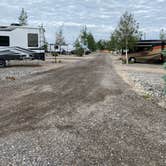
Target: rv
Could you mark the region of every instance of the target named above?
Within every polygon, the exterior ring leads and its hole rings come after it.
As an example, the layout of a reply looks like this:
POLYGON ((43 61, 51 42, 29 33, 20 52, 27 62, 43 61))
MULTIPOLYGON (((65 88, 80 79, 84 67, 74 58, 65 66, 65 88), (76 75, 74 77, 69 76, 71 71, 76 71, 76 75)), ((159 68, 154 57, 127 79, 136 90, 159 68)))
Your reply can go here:
MULTIPOLYGON (((129 62, 135 63, 136 62, 147 62, 145 63, 154 62, 164 62, 165 60, 164 56, 162 54, 162 50, 166 49, 166 41, 156 40, 144 40, 137 42, 136 46, 132 49, 128 51, 128 58, 129 62)), ((122 56, 122 60, 125 61, 126 61, 125 53, 123 53, 122 56)))
POLYGON ((44 29, 42 26, 37 28, 30 27, 26 26, 21 26, 18 24, 12 24, 9 26, 0 26, 0 66, 4 66, 6 65, 6 61, 12 60, 16 60, 31 59, 31 60, 35 59, 39 59, 44 60, 45 58, 44 51, 42 48, 42 47, 44 44, 44 29))

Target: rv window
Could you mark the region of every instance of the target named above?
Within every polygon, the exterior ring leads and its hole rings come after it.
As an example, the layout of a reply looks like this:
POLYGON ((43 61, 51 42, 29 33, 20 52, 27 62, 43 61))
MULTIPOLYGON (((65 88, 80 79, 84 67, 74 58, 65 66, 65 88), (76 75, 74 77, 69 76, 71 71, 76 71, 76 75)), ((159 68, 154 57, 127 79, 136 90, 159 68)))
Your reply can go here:
POLYGON ((38 34, 30 34, 32 33, 28 34, 28 47, 38 47, 38 34))
POLYGON ((0 36, 0 46, 9 46, 10 45, 9 42, 10 44, 9 36, 0 36))
POLYGON ((136 47, 135 50, 135 52, 142 52, 147 51, 151 51, 152 47, 136 47))

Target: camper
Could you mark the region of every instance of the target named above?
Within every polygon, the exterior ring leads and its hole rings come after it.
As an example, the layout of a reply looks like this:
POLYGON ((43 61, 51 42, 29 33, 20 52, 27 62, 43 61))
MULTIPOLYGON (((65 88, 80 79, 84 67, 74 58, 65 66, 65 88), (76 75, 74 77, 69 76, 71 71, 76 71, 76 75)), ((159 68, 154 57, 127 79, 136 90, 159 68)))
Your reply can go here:
MULTIPOLYGON (((135 63, 136 62, 143 62, 147 63, 154 62, 159 62, 163 63, 165 60, 163 55, 162 54, 162 50, 166 49, 166 41, 156 40, 143 40, 138 42, 137 42, 136 46, 132 49, 128 51, 128 58, 129 62, 135 63)), ((125 51, 122 55, 122 60, 125 61, 126 61, 125 51)))
POLYGON ((12 24, 9 26, 0 26, 0 66, 5 66, 6 62, 7 61, 12 60, 16 60, 31 59, 31 60, 35 59, 39 59, 43 60, 45 59, 44 55, 45 53, 43 48, 42 50, 42 46, 44 46, 44 39, 45 41, 44 34, 45 30, 44 29, 42 26, 37 28, 25 26, 21 26, 18 24, 12 24))

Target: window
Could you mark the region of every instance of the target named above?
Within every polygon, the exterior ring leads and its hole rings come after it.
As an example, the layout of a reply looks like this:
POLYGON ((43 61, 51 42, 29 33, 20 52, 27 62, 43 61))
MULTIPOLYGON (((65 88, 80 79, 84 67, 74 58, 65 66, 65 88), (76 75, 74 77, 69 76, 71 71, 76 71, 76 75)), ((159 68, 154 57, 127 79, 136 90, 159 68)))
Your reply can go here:
POLYGON ((38 47, 38 34, 34 34, 30 33, 28 35, 28 47, 38 47))
POLYGON ((0 36, 0 46, 9 46, 10 44, 9 36, 0 36))
POLYGON ((152 46, 139 46, 135 48, 134 51, 135 52, 140 52, 151 51, 152 50, 152 46))

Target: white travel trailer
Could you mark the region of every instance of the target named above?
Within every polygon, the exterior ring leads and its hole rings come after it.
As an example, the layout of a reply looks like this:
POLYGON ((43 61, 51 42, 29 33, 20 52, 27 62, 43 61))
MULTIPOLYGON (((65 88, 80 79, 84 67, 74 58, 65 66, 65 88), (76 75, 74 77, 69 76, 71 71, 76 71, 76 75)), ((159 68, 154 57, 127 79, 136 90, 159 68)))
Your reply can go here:
POLYGON ((0 26, 0 68, 2 65, 2 67, 6 66, 6 61, 15 60, 20 60, 29 59, 33 60, 36 59, 45 60, 45 56, 44 49, 42 49, 42 46, 44 46, 45 40, 44 33, 45 31, 43 27, 34 28, 26 26, 21 26, 18 24, 13 24, 9 26, 0 26))
POLYGON ((41 48, 44 44, 44 29, 42 26, 37 28, 30 27, 26 26, 19 26, 19 24, 12 24, 9 26, 0 26, 0 47, 20 47, 28 49, 37 49, 41 48))

